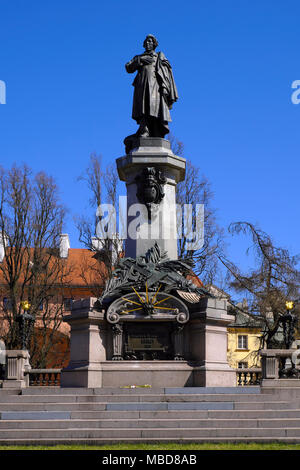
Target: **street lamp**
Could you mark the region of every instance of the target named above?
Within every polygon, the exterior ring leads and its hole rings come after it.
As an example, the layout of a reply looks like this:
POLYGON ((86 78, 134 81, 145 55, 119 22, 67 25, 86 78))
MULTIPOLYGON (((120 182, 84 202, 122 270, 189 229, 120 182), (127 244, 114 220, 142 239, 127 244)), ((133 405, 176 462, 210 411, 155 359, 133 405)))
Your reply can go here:
POLYGON ((284 341, 286 349, 290 349, 295 339, 294 335, 295 327, 297 322, 297 318, 296 315, 292 314, 291 311, 293 310, 294 306, 294 302, 290 301, 286 301, 285 305, 287 310, 285 314, 281 317, 281 322, 283 326, 283 329, 284 341))
MULTIPOLYGON (((284 344, 286 349, 290 349, 295 339, 294 335, 296 323, 297 323, 297 316, 291 313, 294 307, 294 302, 290 301, 286 301, 285 305, 286 309, 286 313, 282 315, 280 319, 280 323, 282 324, 283 330, 284 344)), ((296 377, 297 375, 297 371, 293 362, 291 362, 291 367, 289 368, 286 366, 287 358, 282 356, 281 361, 281 377, 293 376, 296 377)))
POLYGON ((289 311, 293 309, 294 307, 294 302, 290 301, 286 301, 285 306, 286 304, 286 309, 289 311))
POLYGON ((21 304, 22 310, 23 308, 23 313, 17 315, 16 320, 18 323, 19 327, 19 331, 21 342, 22 350, 26 350, 28 345, 28 342, 30 334, 31 327, 34 322, 34 317, 28 313, 29 308, 30 310, 31 304, 27 301, 22 301, 21 304))

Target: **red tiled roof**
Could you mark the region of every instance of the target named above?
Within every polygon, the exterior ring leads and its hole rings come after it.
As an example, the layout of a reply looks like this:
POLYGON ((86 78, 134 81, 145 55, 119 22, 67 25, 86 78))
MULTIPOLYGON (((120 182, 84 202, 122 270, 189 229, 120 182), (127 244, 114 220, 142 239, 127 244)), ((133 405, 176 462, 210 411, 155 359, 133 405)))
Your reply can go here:
POLYGON ((66 277, 66 284, 72 286, 81 286, 103 284, 107 276, 107 269, 103 261, 97 260, 95 253, 87 249, 81 248, 69 248, 68 257, 65 261, 67 270, 69 269, 69 273, 66 277))
MULTIPOLYGON (((66 259, 62 259, 64 269, 66 273, 63 284, 67 287, 80 289, 81 288, 86 288, 89 286, 102 286, 105 282, 108 276, 108 271, 104 262, 98 259, 96 254, 90 250, 85 248, 70 248, 68 251, 68 256, 66 259)), ((202 287, 203 285, 202 281, 193 273, 186 277, 192 281, 198 287, 202 287)), ((0 283, 4 281, 2 272, 0 270, 0 283)), ((33 254, 33 248, 28 252, 33 254)), ((57 284, 60 284, 59 280, 57 284)), ((3 263, 5 263, 4 259, 3 263)))

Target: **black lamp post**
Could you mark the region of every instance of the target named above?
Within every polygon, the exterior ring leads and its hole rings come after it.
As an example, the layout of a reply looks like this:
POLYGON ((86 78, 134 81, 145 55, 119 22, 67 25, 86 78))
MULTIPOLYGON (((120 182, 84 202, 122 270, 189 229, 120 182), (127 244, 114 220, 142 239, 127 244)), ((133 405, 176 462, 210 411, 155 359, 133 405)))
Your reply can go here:
POLYGON ((297 322, 297 318, 296 315, 292 314, 291 311, 292 311, 294 307, 294 303, 290 301, 286 301, 286 308, 287 310, 285 314, 281 317, 281 321, 283 328, 284 343, 286 349, 290 349, 295 339, 294 335, 295 331, 295 327, 297 322))
POLYGON ((16 317, 16 321, 18 322, 19 328, 19 332, 21 343, 22 350, 26 350, 28 346, 28 342, 30 335, 31 327, 34 322, 34 317, 28 313, 27 313, 31 306, 28 301, 24 301, 20 303, 23 309, 25 311, 16 317))
MULTIPOLYGON (((297 321, 297 316, 291 313, 294 307, 294 302, 288 300, 285 305, 286 305, 286 313, 281 317, 280 321, 282 325, 283 329, 284 344, 286 349, 290 349, 295 339, 294 332, 295 334, 295 329, 297 321)), ((293 363, 290 369, 286 369, 286 358, 282 357, 281 360, 281 377, 293 376, 297 376, 297 371, 293 363)))

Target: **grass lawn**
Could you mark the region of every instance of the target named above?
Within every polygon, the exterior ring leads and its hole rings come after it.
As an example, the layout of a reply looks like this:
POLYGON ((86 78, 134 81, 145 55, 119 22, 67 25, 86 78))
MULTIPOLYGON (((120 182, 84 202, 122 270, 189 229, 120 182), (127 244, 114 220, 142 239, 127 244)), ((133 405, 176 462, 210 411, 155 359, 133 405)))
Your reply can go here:
POLYGON ((175 443, 157 444, 125 444, 103 445, 98 446, 72 445, 39 446, 0 446, 0 450, 55 450, 113 450, 111 451, 125 450, 187 450, 191 451, 196 450, 273 450, 300 450, 300 444, 288 444, 275 442, 273 443, 223 443, 179 444, 175 443))

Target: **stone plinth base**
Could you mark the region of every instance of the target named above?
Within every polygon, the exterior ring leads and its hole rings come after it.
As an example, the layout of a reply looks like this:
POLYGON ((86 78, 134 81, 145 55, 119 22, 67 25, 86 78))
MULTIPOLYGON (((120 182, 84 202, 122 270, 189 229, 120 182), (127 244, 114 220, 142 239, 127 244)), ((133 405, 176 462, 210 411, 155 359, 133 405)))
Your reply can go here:
POLYGON ((215 364, 208 364, 198 367, 194 369, 194 386, 201 387, 236 387, 236 371, 230 368, 227 364, 223 364, 217 363, 215 364))
MULTIPOLYGON (((71 325, 71 341, 70 362, 67 368, 63 369, 61 375, 61 387, 86 387, 90 388, 107 387, 112 387, 149 384, 153 387, 193 387, 236 386, 236 371, 230 368, 227 361, 227 324, 234 319, 227 314, 226 301, 207 298, 202 299, 193 309, 191 304, 191 319, 184 329, 183 340, 183 353, 184 361, 170 360, 112 360, 113 354, 113 335, 112 326, 105 320, 105 312, 94 308, 96 301, 95 297, 74 302, 71 314, 63 318, 71 325)), ((148 325, 145 321, 143 326, 147 332, 148 325)), ((120 358, 122 352, 120 347, 120 358)))
POLYGON ((236 371, 230 368, 227 359, 227 325, 233 321, 233 317, 227 314, 227 303, 225 299, 204 298, 195 307, 191 314, 191 320, 189 324, 189 338, 188 340, 191 357, 200 365, 194 371, 194 386, 201 386, 210 387, 217 386, 236 386, 236 371))
POLYGON ((114 387, 130 385, 150 385, 153 387, 176 387, 193 386, 193 367, 185 361, 106 361, 102 366, 103 387, 114 387))
POLYGON ((300 379, 263 379, 261 383, 261 387, 265 389, 270 388, 300 388, 300 379))
POLYGON ((104 387, 114 387, 136 385, 150 385, 153 387, 175 387, 194 386, 193 377, 194 367, 190 365, 185 361, 103 361, 97 365, 98 369, 87 367, 67 368, 63 370, 61 385, 63 387, 87 387, 91 388, 104 387))
POLYGON ((28 373, 30 369, 29 358, 30 358, 28 350, 7 350, 6 355, 5 378, 2 384, 2 388, 7 389, 17 389, 24 388, 29 386, 29 377, 28 373))
POLYGON ((97 388, 102 387, 102 373, 101 364, 90 365, 82 366, 77 366, 73 364, 62 370, 61 375, 61 387, 76 387, 93 388, 97 388))
POLYGON ((128 385, 143 385, 148 384, 154 387, 185 387, 236 386, 236 372, 231 369, 228 366, 220 367, 217 363, 214 368, 209 370, 209 366, 201 366, 184 361, 106 361, 102 366, 103 387, 112 387, 128 385))
POLYGON ((236 385, 236 372, 225 365, 216 364, 200 366, 195 364, 191 364, 186 361, 104 361, 97 365, 98 368, 85 367, 67 368, 63 370, 61 385, 63 387, 86 387, 90 388, 105 387, 115 387, 135 385, 150 385, 154 388, 159 387, 210 387, 219 386, 230 387, 236 385))

